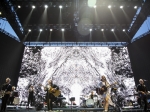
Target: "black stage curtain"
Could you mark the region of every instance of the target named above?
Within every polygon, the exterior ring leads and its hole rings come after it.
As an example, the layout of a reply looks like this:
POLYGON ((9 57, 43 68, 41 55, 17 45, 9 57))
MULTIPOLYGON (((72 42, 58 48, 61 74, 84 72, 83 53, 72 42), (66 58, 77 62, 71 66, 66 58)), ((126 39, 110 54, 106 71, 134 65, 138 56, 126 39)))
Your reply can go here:
POLYGON ((21 43, 17 41, 10 37, 9 37, 3 33, 0 32, 0 85, 2 85, 5 81, 5 80, 7 77, 11 78, 11 84, 14 86, 16 86, 18 82, 18 78, 21 65, 24 49, 24 45, 21 43))
POLYGON ((139 82, 140 77, 142 79, 148 80, 146 81, 145 82, 145 83, 148 88, 149 91, 150 89, 150 85, 149 87, 150 83, 150 34, 128 45, 128 49, 131 62, 131 64, 134 75, 136 86, 139 82))

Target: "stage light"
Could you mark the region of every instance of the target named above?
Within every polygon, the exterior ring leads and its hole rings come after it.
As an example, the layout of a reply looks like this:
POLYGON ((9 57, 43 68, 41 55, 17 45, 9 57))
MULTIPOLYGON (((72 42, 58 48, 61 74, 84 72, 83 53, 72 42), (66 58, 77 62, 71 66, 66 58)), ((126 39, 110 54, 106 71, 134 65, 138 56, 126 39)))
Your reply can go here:
POLYGON ((111 29, 112 32, 114 32, 114 29, 111 29))
POLYGON ((137 9, 137 6, 134 6, 134 9, 137 9))
POLYGON ((101 31, 104 31, 104 29, 101 29, 101 31))
POLYGON ((120 6, 121 10, 123 7, 124 6, 120 6))
POLYGON ((27 30, 30 32, 31 32, 31 29, 27 30))
POLYGON ((124 32, 125 32, 125 29, 121 30, 124 32))
POLYGON ((60 4, 59 8, 61 9, 62 7, 60 4))
POLYGON ((94 9, 95 8, 98 6, 94 5, 94 9))
POLYGON ((33 10, 35 7, 36 6, 32 6, 33 10))
POLYGON ((18 4, 18 8, 21 8, 20 4, 19 6, 18 4))
POLYGON ((48 5, 43 6, 46 8, 48 8, 48 5))
POLYGON ((111 5, 109 5, 108 8, 111 8, 111 5))
POLYGON ((0 15, 2 15, 2 12, 0 12, 0 15))
POLYGON ((92 31, 92 29, 89 29, 89 31, 92 31))
POLYGON ((40 32, 44 30, 40 29, 40 32))
POLYGON ((61 29, 61 31, 64 31, 64 29, 61 29))
POLYGON ((50 31, 53 31, 53 29, 50 29, 50 31))

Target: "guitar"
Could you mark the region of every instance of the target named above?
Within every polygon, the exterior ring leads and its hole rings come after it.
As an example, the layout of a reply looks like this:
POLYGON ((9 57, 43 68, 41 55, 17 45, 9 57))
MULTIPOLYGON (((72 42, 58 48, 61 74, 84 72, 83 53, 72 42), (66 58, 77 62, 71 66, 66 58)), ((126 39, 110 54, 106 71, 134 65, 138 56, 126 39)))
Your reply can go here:
POLYGON ((0 98, 4 97, 5 93, 4 91, 0 91, 0 98))
POLYGON ((107 91, 107 87, 105 85, 101 87, 99 91, 99 94, 102 95, 107 91))
POLYGON ((143 97, 148 95, 148 92, 140 91, 138 93, 140 97, 143 97))
MULTIPOLYGON (((51 93, 56 97, 58 97, 61 93, 61 91, 56 89, 57 88, 50 87, 48 91, 50 93, 51 93)), ((38 85, 42 86, 47 89, 48 88, 40 84, 38 85)))
POLYGON ((56 89, 57 88, 52 88, 52 86, 49 90, 50 94, 51 93, 56 97, 58 97, 61 93, 61 91, 56 89))
MULTIPOLYGON (((106 92, 108 87, 104 85, 96 91, 98 91, 98 93, 96 94, 102 95, 106 92)), ((118 83, 116 82, 110 85, 108 86, 110 87, 118 83)))
POLYGON ((0 98, 4 97, 5 94, 11 94, 11 92, 10 91, 4 92, 6 91, 0 91, 0 98))

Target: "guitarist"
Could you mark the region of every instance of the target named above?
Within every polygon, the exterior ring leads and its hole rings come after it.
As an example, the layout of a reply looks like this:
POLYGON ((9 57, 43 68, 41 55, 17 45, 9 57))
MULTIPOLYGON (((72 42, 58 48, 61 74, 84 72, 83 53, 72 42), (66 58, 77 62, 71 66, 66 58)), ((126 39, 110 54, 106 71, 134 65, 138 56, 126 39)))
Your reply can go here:
POLYGON ((48 84, 44 87, 44 89, 46 92, 46 99, 48 110, 50 112, 52 112, 53 107, 53 103, 52 102, 56 100, 56 98, 53 94, 53 93, 55 90, 59 90, 59 87, 57 85, 53 84, 52 80, 48 80, 48 84), (55 89, 50 89, 53 88, 55 89))
POLYGON ((4 96, 2 98, 1 110, 2 112, 6 110, 7 102, 10 96, 11 90, 12 92, 12 87, 10 83, 11 81, 11 79, 10 78, 6 78, 6 83, 4 83, 2 87, 2 91, 4 92, 4 96))
POLYGON ((139 79, 139 84, 137 86, 137 91, 139 95, 138 102, 140 106, 142 105, 141 102, 142 99, 144 102, 144 106, 145 104, 144 108, 144 112, 147 112, 147 95, 148 91, 147 90, 146 85, 144 85, 144 83, 143 79, 139 79))
POLYGON ((114 106, 116 105, 111 101, 110 91, 111 92, 110 84, 108 82, 105 76, 103 75, 102 74, 100 85, 99 83, 100 89, 100 93, 104 99, 104 112, 108 112, 109 103, 110 104, 114 106))

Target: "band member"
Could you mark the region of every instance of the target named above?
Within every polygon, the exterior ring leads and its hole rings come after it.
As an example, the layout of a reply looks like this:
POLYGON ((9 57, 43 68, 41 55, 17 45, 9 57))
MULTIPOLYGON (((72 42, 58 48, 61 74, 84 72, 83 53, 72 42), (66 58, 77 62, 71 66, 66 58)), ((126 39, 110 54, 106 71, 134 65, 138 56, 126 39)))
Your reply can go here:
POLYGON ((139 79, 139 84, 137 86, 137 91, 139 95, 138 102, 140 106, 142 105, 141 102, 142 99, 144 102, 144 106, 145 104, 144 108, 144 112, 147 112, 147 95, 148 91, 147 90, 146 85, 144 85, 144 83, 143 79, 139 79))
POLYGON ((32 84, 29 88, 28 93, 29 93, 28 98, 28 102, 27 106, 29 107, 29 103, 32 107, 33 106, 34 98, 34 92, 35 90, 32 84))
POLYGON ((56 90, 59 90, 59 87, 57 85, 53 84, 52 80, 48 80, 48 84, 44 87, 44 89, 46 92, 46 99, 48 110, 50 112, 52 111, 53 107, 53 103, 56 99, 56 98, 53 93, 55 93, 56 90))
POLYGON ((110 84, 108 82, 105 76, 102 76, 101 79, 101 81, 99 85, 100 87, 100 93, 104 99, 104 112, 108 112, 108 109, 109 105, 115 106, 115 105, 111 100, 110 92, 111 92, 110 84))
POLYGON ((2 91, 4 92, 4 96, 2 98, 1 110, 2 112, 6 110, 7 102, 10 96, 11 90, 12 92, 12 87, 10 83, 11 81, 11 79, 10 78, 6 78, 6 83, 4 83, 2 87, 2 91))
POLYGON ((90 99, 93 99, 94 95, 94 94, 93 90, 90 95, 90 99))
POLYGON ((12 90, 10 95, 9 102, 10 105, 13 105, 14 98, 16 97, 14 96, 15 90, 15 86, 12 86, 12 90))

